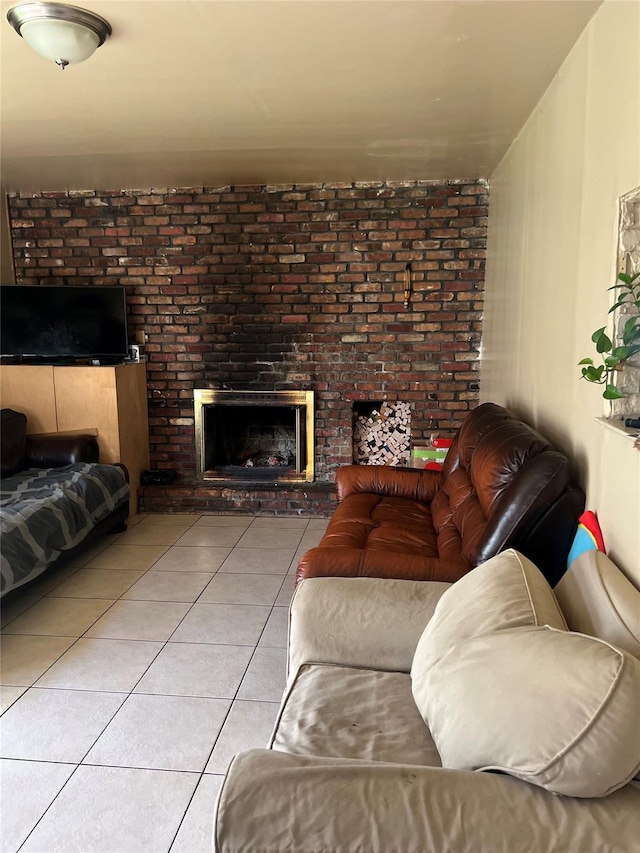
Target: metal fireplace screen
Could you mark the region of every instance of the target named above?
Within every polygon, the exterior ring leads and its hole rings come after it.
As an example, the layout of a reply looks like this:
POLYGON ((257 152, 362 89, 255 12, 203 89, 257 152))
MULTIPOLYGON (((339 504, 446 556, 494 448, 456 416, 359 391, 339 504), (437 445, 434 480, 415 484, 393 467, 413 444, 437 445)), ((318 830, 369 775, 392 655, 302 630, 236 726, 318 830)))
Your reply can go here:
POLYGON ((266 482, 289 481, 311 482, 314 478, 314 391, 250 392, 226 391, 211 389, 194 389, 194 403, 197 477, 203 480, 257 480, 266 482))

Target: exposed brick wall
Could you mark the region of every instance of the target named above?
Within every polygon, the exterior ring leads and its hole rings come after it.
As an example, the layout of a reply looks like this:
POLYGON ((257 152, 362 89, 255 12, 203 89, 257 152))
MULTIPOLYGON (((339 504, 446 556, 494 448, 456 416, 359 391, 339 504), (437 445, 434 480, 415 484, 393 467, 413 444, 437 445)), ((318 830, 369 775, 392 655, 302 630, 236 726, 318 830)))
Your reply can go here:
POLYGON ((16 276, 20 283, 119 284, 127 286, 131 335, 144 330, 147 340, 152 467, 177 468, 184 483, 192 479, 194 466, 193 388, 196 383, 218 383, 227 388, 258 390, 305 388, 316 390, 317 422, 316 476, 319 481, 331 481, 336 467, 350 461, 353 400, 403 400, 411 402, 413 440, 424 439, 433 431, 449 435, 478 401, 478 359, 484 279, 487 189, 483 182, 449 181, 228 187, 155 190, 61 192, 9 196, 16 276), (409 309, 403 309, 403 277, 406 264, 412 264, 413 292, 409 309))

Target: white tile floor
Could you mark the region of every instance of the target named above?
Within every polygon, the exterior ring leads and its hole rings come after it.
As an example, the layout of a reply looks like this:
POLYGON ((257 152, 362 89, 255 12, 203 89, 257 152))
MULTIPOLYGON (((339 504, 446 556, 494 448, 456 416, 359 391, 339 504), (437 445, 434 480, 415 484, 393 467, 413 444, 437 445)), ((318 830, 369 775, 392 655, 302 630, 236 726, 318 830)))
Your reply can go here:
POLYGON ((287 612, 299 556, 319 541, 328 519, 277 518, 194 514, 137 516, 125 534, 107 537, 67 565, 46 574, 7 601, 2 613, 0 755, 0 847, 4 853, 210 853, 213 804, 229 761, 238 750, 266 746, 284 688, 287 612))

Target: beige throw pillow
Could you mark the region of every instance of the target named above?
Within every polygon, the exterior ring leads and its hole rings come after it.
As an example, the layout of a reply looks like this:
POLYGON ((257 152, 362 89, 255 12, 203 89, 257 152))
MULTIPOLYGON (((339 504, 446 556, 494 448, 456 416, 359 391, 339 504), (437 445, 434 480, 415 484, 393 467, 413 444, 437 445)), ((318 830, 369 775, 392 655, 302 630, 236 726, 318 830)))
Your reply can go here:
POLYGON ((640 769, 640 660, 596 638, 543 627, 524 627, 487 633, 457 645, 421 673, 411 671, 413 679, 420 678, 420 710, 432 733, 445 768, 502 771, 556 793, 577 797, 601 797, 625 785, 640 769))
MULTIPOLYGON (((560 629, 566 629, 566 623, 552 591, 544 576, 533 563, 517 551, 511 549, 497 555, 471 571, 444 592, 418 643, 413 661, 412 672, 423 673, 450 650, 456 644, 463 644, 474 637, 492 631, 522 626, 548 625, 560 629)), ((421 708, 423 688, 420 677, 413 680, 414 699, 421 708)))

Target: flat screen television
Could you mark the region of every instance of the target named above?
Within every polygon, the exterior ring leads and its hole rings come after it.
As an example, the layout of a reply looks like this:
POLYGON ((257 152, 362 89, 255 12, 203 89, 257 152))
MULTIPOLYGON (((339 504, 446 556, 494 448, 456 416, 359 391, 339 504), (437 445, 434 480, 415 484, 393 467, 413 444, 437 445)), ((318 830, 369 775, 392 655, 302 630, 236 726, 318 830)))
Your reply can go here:
POLYGON ((125 289, 121 286, 50 286, 2 285, 0 289, 0 354, 4 360, 29 361, 44 363, 73 363, 77 361, 96 360, 106 363, 117 363, 128 356, 128 346, 125 289))

